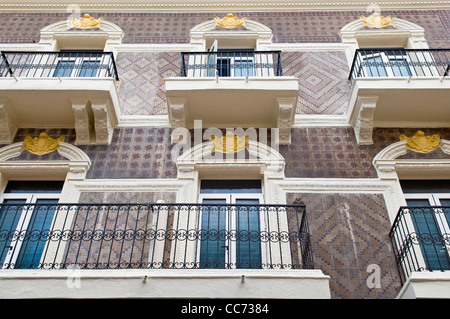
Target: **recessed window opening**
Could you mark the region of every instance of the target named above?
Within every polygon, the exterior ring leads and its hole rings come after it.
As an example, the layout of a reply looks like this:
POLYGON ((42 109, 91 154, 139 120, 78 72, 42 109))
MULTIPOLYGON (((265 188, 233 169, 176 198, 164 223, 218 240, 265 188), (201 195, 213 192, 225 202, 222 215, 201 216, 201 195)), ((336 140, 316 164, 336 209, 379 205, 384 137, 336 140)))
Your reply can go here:
POLYGON ((41 264, 41 257, 47 242, 47 236, 50 231, 64 181, 9 181, 4 192, 0 197, 0 231, 4 236, 5 240, 0 241, 0 264, 1 268, 16 269, 37 269, 41 264), (21 236, 17 236, 13 234, 21 234, 21 236))

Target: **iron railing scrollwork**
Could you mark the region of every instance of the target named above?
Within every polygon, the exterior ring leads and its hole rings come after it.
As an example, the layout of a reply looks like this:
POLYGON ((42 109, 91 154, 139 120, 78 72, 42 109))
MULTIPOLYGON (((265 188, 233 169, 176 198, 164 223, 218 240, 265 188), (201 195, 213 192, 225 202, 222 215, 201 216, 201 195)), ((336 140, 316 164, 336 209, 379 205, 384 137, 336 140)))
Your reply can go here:
POLYGON ((233 50, 233 51, 203 52, 182 52, 181 56, 180 77, 213 77, 217 76, 224 77, 253 77, 257 76, 261 77, 278 76, 283 76, 281 56, 281 51, 267 51, 233 50))
POLYGON ((161 269, 244 268, 257 269, 310 269, 314 266, 305 207, 301 205, 217 205, 195 204, 153 204, 0 204, 0 263, 3 268, 63 269, 75 266, 84 269, 117 269, 138 268, 161 269))
POLYGON ((391 229, 389 236, 392 244, 401 281, 404 283, 413 271, 441 271, 450 270, 450 234, 449 230, 450 220, 450 207, 438 206, 430 207, 401 207, 391 229))
POLYGON ((119 79, 114 57, 112 52, 82 50, 78 51, 70 50, 62 51, 40 51, 36 52, 24 51, 2 51, 0 55, 0 77, 7 77, 48 78, 55 77, 64 78, 68 77, 75 78, 85 77, 98 78, 103 77, 108 78, 119 79))
POLYGON ((357 49, 355 53, 349 76, 349 80, 353 80, 359 78, 388 77, 445 77, 449 76, 450 68, 450 49, 375 49, 357 49))

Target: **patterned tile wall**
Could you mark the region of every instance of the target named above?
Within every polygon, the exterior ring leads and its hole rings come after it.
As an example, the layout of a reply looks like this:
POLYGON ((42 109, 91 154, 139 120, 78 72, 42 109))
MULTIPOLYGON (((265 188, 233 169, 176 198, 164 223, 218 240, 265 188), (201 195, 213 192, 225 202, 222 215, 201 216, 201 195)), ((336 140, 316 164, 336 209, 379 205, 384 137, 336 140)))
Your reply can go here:
POLYGON ((390 223, 382 195, 376 194, 347 194, 287 193, 287 203, 291 204, 300 201, 306 205, 315 266, 331 277, 330 282, 331 298, 336 299, 388 299, 395 298, 401 287, 388 235, 390 228, 390 223), (367 279, 372 271, 367 272, 368 265, 376 264, 380 267, 381 283, 381 288, 368 288, 367 279))
POLYGON ((178 76, 181 58, 180 53, 168 53, 141 52, 137 53, 118 53, 116 64, 120 78, 119 97, 123 113, 127 115, 154 115, 167 114, 166 96, 164 86, 164 78, 178 76))
MULTIPOLYGON (((296 76, 299 80, 299 95, 296 112, 300 114, 343 114, 347 106, 351 85, 348 79, 349 70, 344 52, 284 52, 282 56, 284 76, 296 76)), ((120 77, 119 96, 124 114, 131 115, 154 115, 167 114, 167 108, 164 84, 164 77, 179 76, 179 70, 181 57, 180 53, 153 53, 149 52, 139 53, 122 52, 118 54, 116 63, 120 77)))
POLYGON ((283 70, 283 74, 287 76, 294 76, 299 79, 299 94, 296 113, 301 114, 343 114, 347 106, 351 85, 348 79, 349 69, 344 52, 328 52, 285 52, 282 54, 283 70))
MULTIPOLYGON (((93 163, 87 174, 87 179, 112 178, 176 178, 176 164, 172 161, 170 152, 172 148, 171 139, 171 130, 162 128, 127 128, 125 129, 115 129, 111 144, 107 145, 77 145, 80 149, 87 153, 93 163)), ((51 137, 56 138, 60 136, 64 136, 67 143, 73 144, 75 139, 75 134, 74 130, 61 129, 49 129, 44 131, 51 137)), ((14 142, 21 142, 28 136, 37 137, 42 130, 36 129, 21 129, 16 135, 14 142)), ((51 156, 59 157, 56 152, 49 154, 44 157, 39 157, 28 152, 24 151, 20 156, 11 160, 44 160, 53 157, 51 156)))
MULTIPOLYGON (((407 128, 380 128, 374 129, 373 137, 374 145, 358 145, 352 128, 300 128, 292 130, 292 143, 288 146, 280 146, 280 153, 284 156, 286 163, 285 173, 287 177, 328 178, 373 178, 378 177, 372 163, 373 157, 388 145, 399 141, 399 135, 413 136, 419 129, 407 128)), ((439 149, 427 154, 422 154, 409 151, 403 157, 422 158, 450 158, 439 149)), ((422 129, 426 135, 440 134, 442 139, 450 139, 450 129, 446 128, 439 129, 422 129)))
MULTIPOLYGON (((335 12, 300 12, 233 12, 237 16, 244 16, 250 19, 263 23, 273 30, 273 41, 278 43, 285 42, 340 42, 339 30, 348 23, 357 19, 366 12, 355 11, 335 12)), ((94 17, 101 16, 106 20, 113 22, 123 29, 125 34, 124 43, 185 43, 189 41, 189 30, 197 24, 210 20, 217 16, 225 16, 227 12, 222 13, 91 13, 94 17)), ((39 30, 50 24, 67 19, 68 14, 64 13, 1 13, 0 42, 39 42, 39 30)), ((450 47, 450 11, 436 10, 428 11, 386 11, 382 12, 385 16, 389 15, 413 22, 425 28, 426 34, 430 47, 437 48, 443 48, 450 47)))
MULTIPOLYGON (((285 145, 280 146, 279 151, 286 161, 285 173, 286 177, 322 178, 377 178, 376 172, 372 164, 373 157, 385 147, 399 141, 399 135, 413 136, 419 129, 405 128, 374 129, 374 144, 363 146, 356 143, 353 128, 297 128, 292 130, 292 142, 289 146, 285 145)), ((92 165, 87 175, 88 179, 109 178, 176 178, 177 174, 176 164, 171 157, 171 130, 162 128, 127 128, 125 129, 115 129, 111 145, 78 145, 91 159, 92 165)), ((57 160, 62 159, 56 151, 41 157, 25 151, 20 156, 10 160, 57 160)), ((45 133, 54 138, 64 136, 67 143, 74 143, 75 139, 74 130, 64 129, 47 129, 45 133)), ((402 158, 450 158, 439 149, 427 154, 416 153, 409 150, 402 158)), ((42 130, 36 129, 20 129, 16 136, 14 142, 21 142, 28 136, 37 137, 42 130)), ((444 139, 450 139, 450 128, 432 129, 423 129, 426 135, 439 134, 444 139)))
POLYGON ((80 196, 79 203, 153 203, 162 200, 167 203, 171 203, 176 202, 176 194, 172 192, 82 192, 80 196))

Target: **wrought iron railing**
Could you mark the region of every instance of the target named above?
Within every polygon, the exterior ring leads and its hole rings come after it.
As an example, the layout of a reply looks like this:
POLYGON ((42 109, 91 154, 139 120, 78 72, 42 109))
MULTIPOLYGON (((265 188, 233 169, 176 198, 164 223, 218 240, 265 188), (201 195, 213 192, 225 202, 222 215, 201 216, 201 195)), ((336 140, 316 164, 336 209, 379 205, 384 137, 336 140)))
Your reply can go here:
POLYGON ((0 55, 0 77, 27 77, 31 78, 54 77, 58 77, 62 78, 67 77, 106 77, 118 80, 118 75, 113 54, 112 52, 92 51, 65 51, 56 52, 40 51, 36 52, 12 51, 2 51, 0 55))
POLYGON ((123 269, 130 268, 163 269, 200 269, 209 268, 232 269, 310 269, 314 267, 305 209, 303 205, 229 205, 183 204, 0 204, 0 263, 2 268, 13 269, 62 269, 72 267, 84 269, 123 269))
POLYGON ((349 79, 376 77, 442 77, 449 76, 450 70, 450 49, 357 49, 355 53, 353 63, 350 72, 349 79))
POLYGON ((400 277, 403 283, 410 276, 411 272, 418 271, 439 271, 450 270, 450 234, 449 230, 450 220, 450 207, 435 207, 401 207, 390 231, 390 238, 393 246, 400 277))
POLYGON ((241 51, 195 52, 181 52, 181 60, 180 77, 213 77, 217 76, 224 77, 228 77, 283 76, 281 57, 281 51, 241 51))

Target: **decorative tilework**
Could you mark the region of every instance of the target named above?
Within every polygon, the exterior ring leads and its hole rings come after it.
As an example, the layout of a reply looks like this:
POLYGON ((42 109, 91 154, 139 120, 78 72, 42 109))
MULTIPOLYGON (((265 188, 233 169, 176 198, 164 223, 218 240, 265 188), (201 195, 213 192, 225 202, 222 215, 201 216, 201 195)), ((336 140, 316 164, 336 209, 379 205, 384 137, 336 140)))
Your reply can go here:
POLYGON ((299 96, 296 113, 301 114, 343 114, 347 105, 351 86, 348 80, 349 69, 344 52, 285 52, 282 54, 283 70, 284 75, 289 76, 296 76, 299 80, 299 96))
MULTIPOLYGON (((273 30, 273 42, 277 43, 312 42, 341 42, 338 31, 348 23, 358 19, 364 12, 358 11, 332 12, 299 12, 233 12, 237 16, 243 16, 264 24, 273 30)), ((203 13, 97 13, 97 15, 116 24, 124 30, 125 35, 123 43, 189 43, 189 30, 196 25, 229 12, 215 13, 201 12, 203 13)), ((44 27, 52 23, 67 19, 68 13, 1 13, 0 42, 39 42, 39 31, 44 27)), ((450 25, 449 12, 442 10, 429 10, 427 11, 382 11, 383 15, 389 15, 413 22, 425 28, 425 35, 431 48, 441 48, 450 47, 450 25)))
MULTIPOLYGON (((280 146, 280 153, 284 156, 286 163, 285 173, 286 177, 325 178, 376 178, 377 174, 372 164, 373 157, 387 146, 398 141, 401 134, 412 136, 419 129, 415 128, 375 128, 373 134, 374 145, 358 145, 352 128, 294 128, 291 135, 292 144, 280 146)), ((415 153, 408 151, 404 158, 450 158, 450 157, 439 150, 426 154, 415 153)), ((450 129, 446 128, 438 129, 422 129, 426 135, 440 134, 442 139, 450 139, 450 129)))
MULTIPOLYGON (((115 129, 111 144, 107 145, 78 145, 77 147, 86 152, 92 162, 91 166, 87 174, 86 178, 90 179, 107 178, 175 178, 177 173, 176 165, 171 158, 171 130, 166 128, 127 128, 125 129, 115 129)), ((64 136, 67 143, 74 144, 75 138, 75 131, 66 129, 49 129, 44 131, 50 136, 55 137, 64 136)), ((46 160, 54 156, 59 156, 54 159, 62 159, 56 152, 52 153, 45 157, 38 157, 28 152, 23 152, 20 156, 10 160, 46 160)), ((16 135, 14 142, 22 142, 27 135, 34 136, 38 136, 42 129, 20 129, 16 135)))
MULTIPOLYGON (((292 144, 279 146, 279 151, 286 161, 285 173, 286 177, 322 178, 376 178, 377 174, 372 164, 373 157, 387 146, 398 141, 401 134, 412 136, 419 129, 415 128, 375 128, 373 135, 374 145, 358 145, 352 128, 294 128, 292 132, 292 144)), ((115 129, 111 145, 79 145, 78 147, 87 153, 93 163, 87 174, 87 178, 176 178, 177 174, 176 164, 171 157, 171 130, 167 128, 128 128, 124 129, 115 129)), ((12 159, 12 161, 23 160, 57 160, 62 159, 56 151, 41 157, 24 151, 20 156, 12 159)), ((409 151, 402 158, 421 158, 426 159, 433 158, 438 159, 450 157, 439 149, 426 154, 409 151)), ((68 129, 49 129, 44 131, 52 137, 64 136, 67 143, 73 144, 75 140, 75 131, 68 129)), ((38 136, 42 129, 20 129, 16 135, 14 142, 22 142, 26 136, 38 136)), ((439 134, 444 139, 450 139, 450 128, 437 129, 421 128, 428 135, 439 134)))
POLYGON ((164 78, 169 77, 178 76, 181 57, 180 53, 163 53, 142 52, 138 53, 119 53, 117 59, 117 66, 121 81, 119 89, 119 96, 122 108, 124 114, 141 115, 150 115, 167 114, 166 94, 164 88, 164 78))
POLYGON ((300 201, 306 204, 308 220, 315 266, 331 277, 330 286, 332 297, 337 299, 346 298, 360 299, 371 298, 395 298, 401 287, 395 262, 395 258, 391 250, 388 236, 390 225, 382 194, 347 194, 287 193, 287 204, 300 201), (372 272, 367 272, 367 267, 372 264, 379 265, 381 273, 381 289, 369 289, 367 285, 367 279, 372 272))

